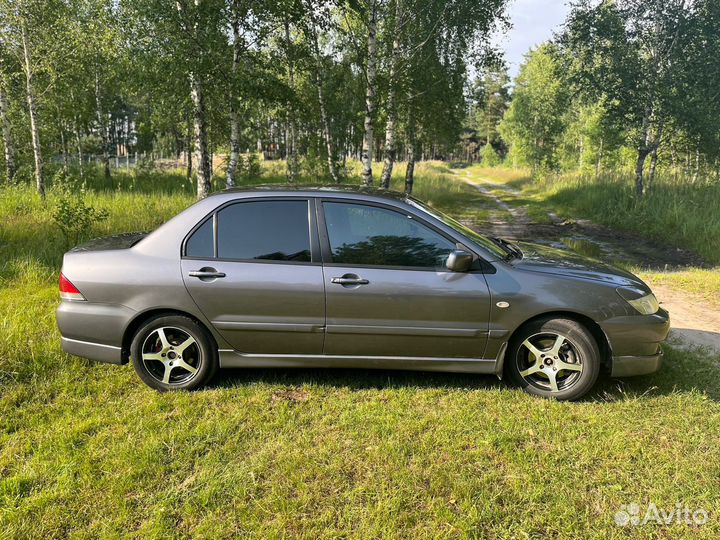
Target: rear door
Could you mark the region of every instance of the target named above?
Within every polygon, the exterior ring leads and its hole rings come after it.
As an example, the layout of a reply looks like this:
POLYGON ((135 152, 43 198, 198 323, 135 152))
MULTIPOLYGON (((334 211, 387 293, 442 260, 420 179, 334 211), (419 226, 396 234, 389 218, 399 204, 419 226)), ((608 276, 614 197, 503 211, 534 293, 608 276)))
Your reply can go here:
POLYGON ((457 247, 455 241, 407 211, 381 204, 327 199, 322 202, 321 226, 326 294, 326 335, 324 353, 330 355, 442 358, 482 358, 489 328, 490 296, 484 276, 479 270, 462 273, 449 271, 445 266, 446 257, 457 247))
POLYGON ((206 219, 188 236, 183 247, 182 272, 187 289, 200 309, 224 338, 239 352, 267 354, 321 354, 323 345, 325 309, 323 276, 317 236, 314 202, 306 198, 263 198, 254 200, 244 199, 223 206, 206 219))

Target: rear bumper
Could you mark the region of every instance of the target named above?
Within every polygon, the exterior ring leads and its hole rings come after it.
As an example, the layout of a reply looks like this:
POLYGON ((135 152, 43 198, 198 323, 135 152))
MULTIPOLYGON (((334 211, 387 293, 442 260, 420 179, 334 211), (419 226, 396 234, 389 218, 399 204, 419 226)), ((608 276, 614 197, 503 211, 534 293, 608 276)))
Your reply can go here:
POLYGON ((611 377, 626 377, 651 374, 656 372, 661 368, 663 357, 663 351, 660 348, 655 355, 647 356, 614 356, 612 362, 611 377))
POLYGON ((61 337, 61 342, 62 350, 67 353, 101 362, 122 365, 122 352, 120 347, 72 339, 71 338, 61 337))
POLYGON ((121 305, 96 303, 82 301, 62 301, 56 312, 56 318, 61 337, 62 349, 67 353, 97 361, 118 364, 122 364, 122 341, 125 328, 135 314, 133 310, 121 305))

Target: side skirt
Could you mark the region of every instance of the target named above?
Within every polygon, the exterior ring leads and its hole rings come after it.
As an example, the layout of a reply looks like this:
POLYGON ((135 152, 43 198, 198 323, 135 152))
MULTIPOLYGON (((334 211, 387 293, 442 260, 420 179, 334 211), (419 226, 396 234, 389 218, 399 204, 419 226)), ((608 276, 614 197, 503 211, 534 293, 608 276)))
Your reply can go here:
POLYGON ((497 359, 453 358, 423 357, 375 356, 315 355, 269 354, 255 354, 241 353, 226 349, 219 349, 220 368, 352 368, 375 369, 391 369, 489 374, 497 373, 497 359))

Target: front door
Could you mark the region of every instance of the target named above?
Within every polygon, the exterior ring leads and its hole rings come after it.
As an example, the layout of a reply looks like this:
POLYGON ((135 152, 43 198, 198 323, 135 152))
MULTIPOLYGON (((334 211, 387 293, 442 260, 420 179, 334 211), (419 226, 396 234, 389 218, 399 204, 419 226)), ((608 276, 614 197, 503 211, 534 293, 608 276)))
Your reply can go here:
POLYGON ((321 354, 323 345, 325 313, 323 274, 318 252, 314 214, 307 199, 266 199, 235 202, 220 209, 195 230, 185 243, 182 270, 186 287, 198 306, 220 334, 239 352, 261 354, 321 354))
POLYGON ((490 296, 484 276, 479 272, 458 273, 447 270, 445 264, 448 254, 456 248, 455 242, 417 217, 399 209, 376 204, 325 200, 322 204, 324 220, 324 275, 326 294, 326 324, 325 355, 335 355, 446 358, 482 358, 489 328, 490 296))

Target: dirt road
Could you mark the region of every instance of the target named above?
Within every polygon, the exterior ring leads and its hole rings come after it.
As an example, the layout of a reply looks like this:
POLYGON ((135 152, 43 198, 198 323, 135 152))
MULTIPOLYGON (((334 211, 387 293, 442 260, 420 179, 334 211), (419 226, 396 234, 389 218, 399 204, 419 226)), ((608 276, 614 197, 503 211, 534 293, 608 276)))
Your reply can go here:
MULTIPOLYGON (((482 193, 498 206, 498 216, 491 215, 490 220, 478 225, 483 231, 504 238, 537 242, 607 260, 628 262, 641 268, 652 270, 670 270, 694 266, 706 266, 702 260, 692 253, 652 242, 637 235, 612 230, 586 220, 565 220, 550 212, 546 223, 538 223, 529 217, 526 207, 521 204, 522 194, 509 186, 473 176, 470 171, 456 171, 457 177, 482 193), (512 216, 512 221, 501 218, 499 214, 512 216)), ((720 354, 720 306, 708 306, 707 301, 684 291, 651 282, 653 290, 665 309, 671 313, 672 328, 670 339, 674 344, 689 347, 705 347, 713 354, 720 354)))

